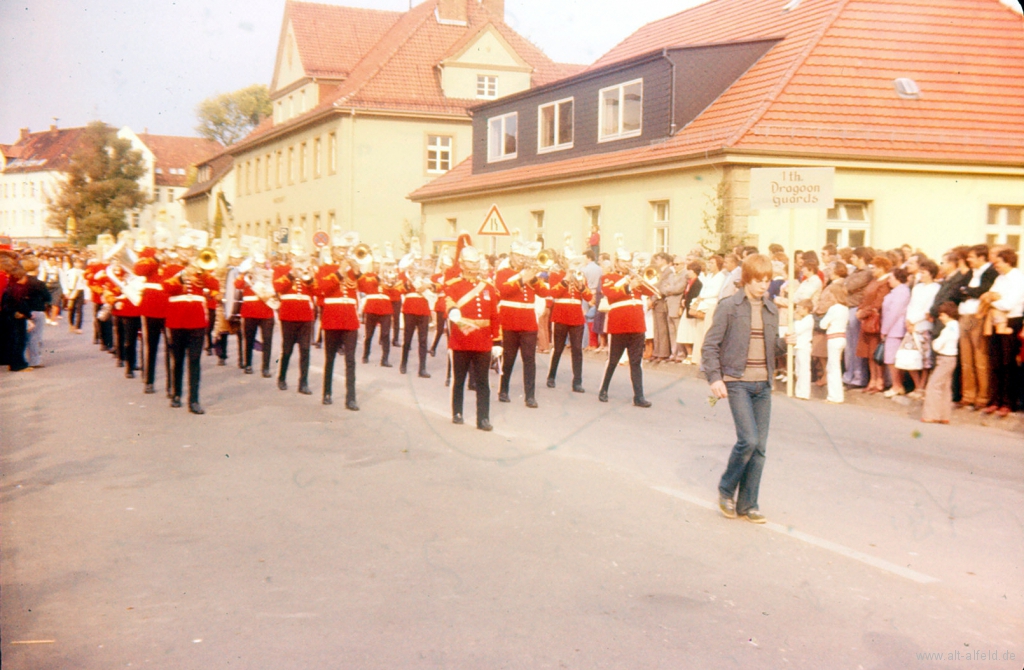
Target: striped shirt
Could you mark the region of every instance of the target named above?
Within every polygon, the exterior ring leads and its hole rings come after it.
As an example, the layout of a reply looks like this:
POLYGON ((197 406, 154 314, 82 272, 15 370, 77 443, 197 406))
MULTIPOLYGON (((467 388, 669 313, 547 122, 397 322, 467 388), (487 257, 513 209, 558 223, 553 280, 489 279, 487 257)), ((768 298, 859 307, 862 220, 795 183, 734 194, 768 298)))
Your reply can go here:
POLYGON ((767 381, 768 377, 763 318, 763 300, 751 300, 748 293, 748 298, 751 308, 751 322, 750 337, 746 365, 741 378, 726 377, 724 381, 742 381, 746 382, 767 381))

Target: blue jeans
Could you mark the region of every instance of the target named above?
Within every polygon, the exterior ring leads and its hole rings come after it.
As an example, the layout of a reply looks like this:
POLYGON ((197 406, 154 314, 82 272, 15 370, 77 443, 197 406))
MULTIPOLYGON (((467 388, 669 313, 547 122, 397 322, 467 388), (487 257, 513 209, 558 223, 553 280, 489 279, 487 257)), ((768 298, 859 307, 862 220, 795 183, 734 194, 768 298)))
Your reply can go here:
POLYGON ((28 332, 25 355, 26 359, 29 366, 34 367, 41 365, 41 354, 43 343, 43 330, 46 318, 46 313, 41 311, 31 313, 31 319, 35 326, 32 332, 28 332))
POLYGON ((743 515, 752 509, 757 511, 759 486, 765 460, 771 410, 771 383, 761 382, 726 382, 730 408, 733 416, 737 435, 737 441, 730 456, 727 467, 719 483, 720 496, 732 499, 737 490, 736 509, 738 514, 743 515))
POLYGON ((867 360, 856 355, 857 344, 861 329, 861 324, 855 313, 855 309, 851 307, 846 334, 847 345, 844 354, 845 371, 842 380, 845 384, 857 387, 863 387, 867 385, 869 377, 868 365, 867 360))

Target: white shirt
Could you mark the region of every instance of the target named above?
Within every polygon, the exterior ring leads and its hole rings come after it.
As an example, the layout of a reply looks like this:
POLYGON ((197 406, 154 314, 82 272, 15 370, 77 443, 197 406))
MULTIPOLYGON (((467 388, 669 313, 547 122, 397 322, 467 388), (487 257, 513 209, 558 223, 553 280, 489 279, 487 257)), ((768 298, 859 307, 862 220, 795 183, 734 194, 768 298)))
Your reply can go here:
POLYGON ((795 349, 810 351, 812 344, 814 321, 812 316, 809 313, 808 315, 796 321, 794 332, 796 337, 795 349))
POLYGON ((849 307, 838 303, 831 306, 822 317, 819 326, 826 330, 826 335, 839 334, 845 335, 848 323, 849 315, 849 307))
POLYGON ((906 321, 914 325, 915 331, 927 331, 932 329, 932 324, 926 318, 940 288, 940 283, 934 282, 926 284, 917 282, 911 290, 911 295, 906 314, 906 321))
POLYGON ((711 276, 706 276, 702 278, 702 288, 698 296, 698 300, 697 311, 708 312, 717 302, 725 282, 730 274, 722 270, 711 276))
MULTIPOLYGON (((977 313, 980 305, 979 299, 973 298, 969 298, 960 303, 958 310, 961 315, 973 315, 977 313)), ((967 286, 971 288, 978 288, 981 283, 982 274, 992 265, 989 263, 985 263, 980 267, 972 271, 971 278, 967 286)))
POLYGON ((990 290, 1000 295, 1000 299, 991 304, 996 309, 1007 313, 1008 318, 1021 317, 1024 313, 1024 274, 1017 268, 1011 268, 1007 273, 997 276, 990 290))
POLYGON ((939 336, 934 339, 931 344, 933 351, 936 355, 954 356, 958 356, 958 344, 960 333, 958 321, 950 320, 944 327, 939 336))

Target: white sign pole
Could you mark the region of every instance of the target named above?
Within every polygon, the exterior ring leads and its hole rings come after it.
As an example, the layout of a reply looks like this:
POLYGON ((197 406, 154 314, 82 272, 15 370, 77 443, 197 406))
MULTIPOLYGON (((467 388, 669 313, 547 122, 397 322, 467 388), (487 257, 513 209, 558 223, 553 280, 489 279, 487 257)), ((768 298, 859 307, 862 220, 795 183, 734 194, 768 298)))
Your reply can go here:
MULTIPOLYGON (((795 308, 793 297, 795 290, 795 209, 826 209, 834 207, 833 185, 835 168, 752 168, 750 172, 750 209, 790 209, 789 229, 787 297, 788 333, 795 332, 795 308)), ((794 394, 794 345, 787 344, 787 395, 791 398, 794 394)))

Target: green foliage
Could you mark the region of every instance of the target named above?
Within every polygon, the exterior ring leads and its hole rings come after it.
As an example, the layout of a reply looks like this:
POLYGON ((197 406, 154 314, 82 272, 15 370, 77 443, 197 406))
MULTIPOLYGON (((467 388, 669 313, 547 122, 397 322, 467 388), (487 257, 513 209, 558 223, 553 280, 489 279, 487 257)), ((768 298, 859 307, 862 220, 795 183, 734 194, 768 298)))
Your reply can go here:
POLYGON ((70 159, 66 177, 49 207, 48 225, 59 231, 68 233, 70 243, 80 246, 94 243, 97 235, 104 232, 115 234, 127 228, 126 212, 137 209, 148 203, 148 197, 140 188, 138 180, 146 174, 142 153, 132 149, 128 140, 118 138, 115 129, 97 120, 87 127, 78 146, 70 159), (73 216, 76 222, 74 231, 67 231, 67 220, 73 216))
POLYGON ((706 195, 707 204, 702 214, 702 236, 700 240, 701 246, 710 253, 725 255, 732 252, 733 248, 741 242, 740 238, 728 232, 726 224, 726 201, 729 195, 729 184, 723 173, 713 193, 706 195))
POLYGON ((200 123, 195 128, 202 137, 217 141, 226 146, 230 145, 246 136, 250 132, 265 118, 271 114, 272 108, 268 88, 260 83, 229 93, 217 95, 206 99, 197 106, 196 113, 200 123))

